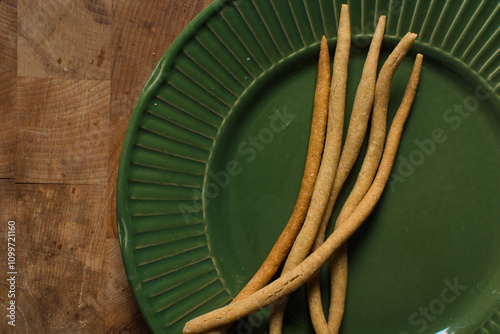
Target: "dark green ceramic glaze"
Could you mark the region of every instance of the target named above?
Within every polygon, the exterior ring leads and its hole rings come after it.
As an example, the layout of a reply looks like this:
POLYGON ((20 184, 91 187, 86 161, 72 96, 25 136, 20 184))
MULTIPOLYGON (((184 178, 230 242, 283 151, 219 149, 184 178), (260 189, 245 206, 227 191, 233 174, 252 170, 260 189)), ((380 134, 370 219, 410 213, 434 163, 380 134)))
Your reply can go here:
MULTIPOLYGON (((305 1, 238 0, 214 2, 181 33, 156 67, 135 108, 123 146, 117 186, 117 217, 124 262, 134 294, 149 326, 155 333, 180 333, 185 321, 229 302, 257 270, 289 218, 297 196, 307 150, 320 38, 325 33, 333 56, 336 39, 336 22, 341 2, 317 0, 305 1)), ((392 119, 404 92, 416 52, 425 54, 418 94, 409 117, 388 186, 373 214, 349 242, 349 287, 342 333, 499 333, 500 283, 500 112, 500 57, 498 52, 500 12, 499 1, 363 1, 349 2, 353 37, 347 98, 346 127, 375 22, 381 14, 389 15, 380 66, 400 38, 409 30, 420 34, 413 48, 398 70, 392 84, 388 123, 392 119)), ((284 333, 313 333, 303 288, 292 295, 285 319, 284 333)), ((268 308, 233 325, 232 333, 267 333, 268 308)), ((332 217, 333 222, 355 181, 361 162, 360 158, 341 195, 332 217)), ((322 272, 324 282, 329 278, 326 266, 322 272)), ((325 298, 330 293, 324 283, 325 298)))

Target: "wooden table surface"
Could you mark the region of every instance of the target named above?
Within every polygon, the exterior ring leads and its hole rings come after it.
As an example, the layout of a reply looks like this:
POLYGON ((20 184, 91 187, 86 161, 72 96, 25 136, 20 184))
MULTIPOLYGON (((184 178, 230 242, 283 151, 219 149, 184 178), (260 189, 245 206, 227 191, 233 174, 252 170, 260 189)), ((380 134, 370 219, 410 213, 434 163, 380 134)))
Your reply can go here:
POLYGON ((115 190, 117 171, 123 137, 135 103, 147 79, 163 53, 181 31, 211 0, 0 0, 0 257, 0 315, 0 333, 148 333, 128 284, 120 253, 115 214, 115 190), (8 297, 10 289, 7 255, 9 221, 15 221, 15 298, 8 297), (15 328, 8 324, 7 309, 11 300, 15 301, 15 328))

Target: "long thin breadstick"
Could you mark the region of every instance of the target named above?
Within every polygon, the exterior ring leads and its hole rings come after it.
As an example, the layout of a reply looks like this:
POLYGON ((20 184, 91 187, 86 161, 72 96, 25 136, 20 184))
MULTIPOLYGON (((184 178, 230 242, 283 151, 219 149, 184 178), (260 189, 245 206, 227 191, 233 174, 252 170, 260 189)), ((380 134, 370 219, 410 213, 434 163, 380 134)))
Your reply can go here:
POLYGON ((340 245, 347 240, 366 219, 373 210, 381 196, 386 185, 394 162, 404 125, 408 116, 417 88, 422 59, 422 55, 419 54, 407 89, 400 107, 394 117, 380 165, 374 181, 369 190, 347 220, 336 229, 321 246, 297 266, 287 273, 246 298, 214 311, 208 313, 192 320, 185 325, 182 333, 189 334, 201 333, 213 328, 221 326, 246 316, 266 306, 291 293, 308 281, 320 268, 340 245))
POLYGON ((401 40, 386 60, 379 74, 376 85, 374 105, 369 141, 373 145, 368 145, 367 152, 357 180, 352 191, 345 203, 337 220, 345 220, 350 214, 362 199, 368 190, 373 180, 376 173, 376 169, 383 151, 386 128, 387 109, 390 97, 390 88, 395 72, 415 41, 417 35, 413 33, 408 33, 401 40))
MULTIPOLYGON (((234 299, 233 302, 241 299, 260 289, 268 283, 276 273, 285 259, 304 221, 310 202, 319 168, 324 145, 328 110, 330 79, 330 59, 327 41, 324 35, 320 45, 320 50, 318 64, 318 70, 315 93, 310 137, 304 172, 298 197, 294 210, 286 226, 267 257, 257 272, 253 277, 234 299)), ((212 334, 218 333, 222 334, 227 332, 227 328, 221 328, 209 333, 212 334)))
MULTIPOLYGON (((370 187, 374 178, 382 153, 384 144, 386 129, 387 109, 389 104, 391 83, 395 72, 411 47, 417 36, 416 34, 408 33, 399 43, 384 64, 381 70, 376 84, 374 106, 369 142, 367 153, 357 180, 337 219, 336 226, 341 225, 350 215, 354 209, 360 202, 370 187)), ((347 249, 346 243, 336 251, 340 253, 331 258, 331 296, 328 323, 331 334, 335 334, 339 332, 344 312, 346 296, 348 270, 347 249)))
MULTIPOLYGON (((328 323, 331 334, 335 334, 339 332, 344 310, 347 281, 347 265, 347 250, 345 242, 335 253, 331 261, 331 283, 332 293, 342 296, 340 298, 331 300, 330 310, 328 323)), ((413 102, 418 84, 423 60, 423 56, 419 53, 416 58, 411 77, 410 77, 400 109, 409 110, 413 102)), ((349 197, 341 211, 337 220, 337 224, 343 224, 352 213, 360 201, 361 194, 354 191, 354 195, 349 197)), ((387 87, 386 92, 382 98, 382 103, 387 105, 388 101, 383 100, 388 97, 388 93, 391 87, 387 87)), ((380 87, 381 91, 384 88, 380 87)))
MULTIPOLYGON (((314 190, 304 224, 293 245, 283 268, 282 275, 286 273, 299 264, 309 254, 323 216, 334 181, 341 151, 344 121, 345 103, 350 45, 351 43, 349 9, 347 5, 342 5, 339 24, 337 44, 333 66, 332 80, 330 88, 328 123, 324 151, 314 190)), ((280 334, 282 330, 282 324, 287 301, 287 297, 272 305, 269 330, 270 334, 280 334)))
MULTIPOLYGON (((341 189, 353 167, 357 159, 361 147, 364 140, 373 103, 374 98, 378 63, 382 42, 385 30, 386 16, 381 16, 378 22, 370 47, 357 90, 354 102, 346 138, 342 151, 335 179, 328 203, 317 235, 313 246, 313 250, 319 248, 324 241, 326 231, 335 202, 341 189)), ((308 300, 312 323, 316 333, 328 333, 328 326, 324 314, 321 299, 319 276, 314 276, 308 284, 308 300)))
MULTIPOLYGON (((354 208, 361 200, 368 190, 372 183, 382 154, 385 139, 387 111, 390 95, 390 88, 394 74, 399 65, 408 52, 417 36, 416 34, 408 33, 399 43, 384 64, 381 70, 376 84, 372 122, 367 153, 360 171, 359 176, 352 191, 342 209, 341 213, 337 219, 336 226, 339 226, 350 214, 354 208)), ((328 322, 329 329, 332 334, 335 334, 339 332, 343 316, 346 297, 347 281, 348 271, 347 248, 344 243, 337 252, 339 253, 332 257, 330 271, 331 269, 331 297, 328 322)))

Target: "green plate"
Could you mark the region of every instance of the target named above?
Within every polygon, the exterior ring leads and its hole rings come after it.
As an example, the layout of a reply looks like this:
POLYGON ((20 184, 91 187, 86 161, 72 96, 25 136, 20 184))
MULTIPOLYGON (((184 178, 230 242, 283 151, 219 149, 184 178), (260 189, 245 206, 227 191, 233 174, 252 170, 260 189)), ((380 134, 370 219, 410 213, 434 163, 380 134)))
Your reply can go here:
MULTIPOLYGON (((326 0, 219 0, 210 5, 181 33, 158 64, 137 103, 123 145, 117 188, 117 217, 124 264, 139 307, 151 329, 157 333, 180 333, 185 321, 229 302, 257 270, 287 221, 295 203, 304 166, 311 115, 320 37, 326 35, 333 54, 341 1, 326 0)), ((500 51, 500 4, 498 0, 469 1, 413 0, 362 0, 350 2, 353 41, 349 75, 346 122, 377 18, 387 13, 387 26, 380 65, 406 31, 420 34, 411 51, 398 70, 392 85, 389 123, 401 99, 417 51, 425 55, 418 95, 406 126, 388 187, 375 211, 348 243, 350 266, 348 297, 341 333, 500 333, 500 51)), ((284 333, 313 333, 302 288, 292 295, 285 319, 284 333)), ((266 333, 269 313, 267 308, 233 325, 232 333, 266 333)), ((359 162, 341 195, 335 216, 354 182, 359 162)), ((321 276, 326 281, 327 269, 321 276)))

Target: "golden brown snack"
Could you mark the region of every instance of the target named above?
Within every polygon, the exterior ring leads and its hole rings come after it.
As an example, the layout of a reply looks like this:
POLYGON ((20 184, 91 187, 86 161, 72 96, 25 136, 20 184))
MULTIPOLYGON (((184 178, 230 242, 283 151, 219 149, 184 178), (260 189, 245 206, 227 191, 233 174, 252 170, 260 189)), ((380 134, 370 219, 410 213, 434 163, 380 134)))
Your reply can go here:
POLYGON ((385 62, 379 74, 379 78, 377 79, 374 104, 374 108, 372 116, 372 121, 369 140, 369 144, 364 161, 353 189, 345 203, 337 220, 345 220, 350 214, 362 199, 368 190, 376 173, 376 166, 378 166, 383 149, 386 130, 387 107, 389 102, 390 94, 390 88, 394 74, 400 64, 413 44, 417 36, 415 33, 407 33, 398 44, 385 62))
MULTIPOLYGON (((313 246, 313 250, 317 249, 324 241, 326 231, 330 218, 333 209, 339 193, 352 169, 357 159, 361 147, 364 140, 374 99, 379 56, 385 30, 386 16, 381 16, 377 25, 370 47, 357 90, 354 102, 346 138, 340 159, 335 179, 327 206, 313 246)), ((328 329, 321 302, 321 296, 319 276, 315 276, 308 284, 308 300, 312 323, 316 333, 327 333, 328 329)))
MULTIPOLYGON (((397 68, 408 52, 417 36, 416 34, 408 33, 398 44, 383 65, 376 83, 374 105, 371 128, 367 153, 357 180, 337 219, 336 226, 341 225, 346 218, 351 214, 355 206, 359 203, 366 193, 371 185, 376 173, 381 158, 384 145, 386 129, 387 110, 389 102, 392 79, 397 68)), ((347 279, 348 272, 347 249, 345 243, 337 252, 341 253, 332 258, 331 265, 331 296, 328 323, 331 334, 339 332, 341 323, 343 316, 346 297, 347 279)))
MULTIPOLYGON (((328 123, 324 151, 317 179, 305 221, 294 243, 283 268, 282 275, 288 272, 302 261, 309 254, 323 216, 334 181, 341 151, 344 121, 345 104, 349 56, 351 40, 349 9, 347 5, 342 5, 339 24, 336 50, 333 65, 332 81, 330 88, 328 123)), ((281 334, 284 313, 287 303, 287 296, 272 306, 270 322, 270 334, 281 334)))
POLYGON ((246 298, 192 320, 185 325, 183 333, 188 334, 202 333, 213 328, 221 326, 246 316, 272 303, 296 290, 310 279, 330 257, 337 248, 350 237, 370 214, 378 202, 387 183, 395 158, 403 129, 415 95, 422 61, 422 55, 418 54, 411 78, 401 104, 392 123, 379 168, 374 181, 362 200, 345 222, 338 227, 319 248, 308 256, 304 261, 287 273, 265 287, 257 291, 246 298))
MULTIPOLYGON (((339 332, 344 310, 348 272, 347 253, 345 242, 334 254, 331 261, 331 282, 332 296, 337 295, 337 299, 332 298, 331 302, 328 322, 330 333, 337 333, 339 332)), ((394 128, 400 128, 402 130, 405 121, 414 99, 419 80, 423 59, 422 55, 418 53, 404 96, 392 125, 391 130, 394 128)), ((344 206, 338 219, 336 224, 342 224, 352 213, 355 208, 350 204, 349 206, 344 206)), ((396 143, 396 139, 392 138, 389 133, 388 141, 386 146, 392 143, 396 143)), ((397 139, 397 145, 399 145, 400 136, 397 139)))
MULTIPOLYGON (((259 269, 253 277, 234 299, 233 302, 242 299, 266 285, 276 273, 287 256, 292 245, 303 224, 311 199, 322 156, 325 137, 328 110, 330 79, 330 59, 327 41, 324 35, 320 45, 320 51, 318 63, 318 70, 315 93, 311 130, 305 167, 297 201, 295 205, 294 210, 288 222, 280 236, 267 257, 259 269)), ((222 334, 226 332, 227 328, 220 328, 209 334, 221 333, 222 334)))

